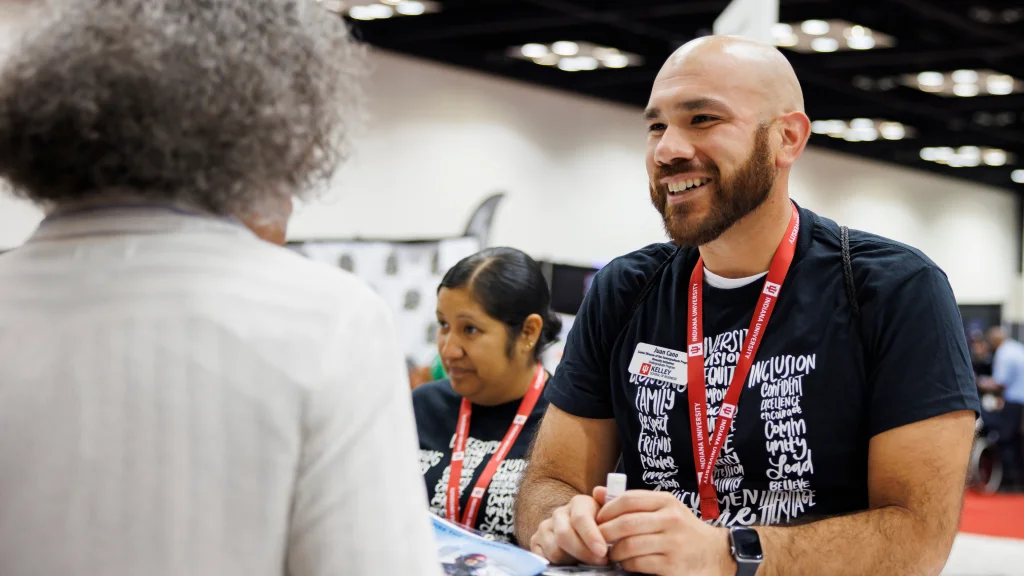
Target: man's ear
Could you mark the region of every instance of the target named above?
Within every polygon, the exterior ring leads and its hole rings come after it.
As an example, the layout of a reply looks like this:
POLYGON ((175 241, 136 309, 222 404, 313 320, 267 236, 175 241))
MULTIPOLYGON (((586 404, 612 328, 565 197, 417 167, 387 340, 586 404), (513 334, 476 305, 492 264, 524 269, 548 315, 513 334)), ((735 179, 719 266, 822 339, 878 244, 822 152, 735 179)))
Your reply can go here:
POLYGON ((802 112, 792 112, 779 117, 776 123, 777 131, 780 137, 780 143, 776 158, 776 163, 779 168, 788 168, 792 166, 802 153, 809 139, 811 132, 811 123, 807 115, 802 112))

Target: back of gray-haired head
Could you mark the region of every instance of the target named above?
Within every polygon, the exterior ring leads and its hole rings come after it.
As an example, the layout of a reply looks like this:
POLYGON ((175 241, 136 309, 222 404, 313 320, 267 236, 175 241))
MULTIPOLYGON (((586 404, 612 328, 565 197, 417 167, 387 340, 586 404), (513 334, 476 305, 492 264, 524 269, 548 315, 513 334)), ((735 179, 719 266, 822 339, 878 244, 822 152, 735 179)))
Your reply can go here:
POLYGON ((348 137, 360 113, 363 58, 341 18, 322 9, 315 0, 53 0, 45 22, 37 22, 0 67, 0 177, 8 180, 19 194, 42 204, 76 203, 109 196, 190 205, 220 214, 242 215, 282 197, 305 196, 327 181, 348 153, 348 137))

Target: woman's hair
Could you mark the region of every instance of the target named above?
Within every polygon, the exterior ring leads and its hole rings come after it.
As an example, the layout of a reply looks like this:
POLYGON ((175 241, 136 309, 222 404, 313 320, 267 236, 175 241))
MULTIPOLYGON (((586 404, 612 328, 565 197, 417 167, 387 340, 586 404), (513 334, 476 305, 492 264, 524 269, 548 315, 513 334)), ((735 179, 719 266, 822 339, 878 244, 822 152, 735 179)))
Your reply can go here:
POLYGON ((438 288, 467 288, 488 315, 507 325, 509 336, 507 353, 510 358, 516 339, 521 333, 527 317, 535 313, 543 319, 543 326, 538 342, 534 349, 534 358, 538 360, 544 349, 556 340, 563 322, 550 308, 550 293, 539 264, 525 253, 511 248, 500 247, 486 249, 462 260, 447 272, 438 288))
POLYGON ((10 182, 18 194, 41 204, 89 201, 111 195, 192 206, 241 217, 320 190, 349 153, 351 133, 362 116, 363 51, 351 37, 344 21, 312 0, 79 0, 52 3, 52 13, 43 12, 0 65, 0 176, 10 182))

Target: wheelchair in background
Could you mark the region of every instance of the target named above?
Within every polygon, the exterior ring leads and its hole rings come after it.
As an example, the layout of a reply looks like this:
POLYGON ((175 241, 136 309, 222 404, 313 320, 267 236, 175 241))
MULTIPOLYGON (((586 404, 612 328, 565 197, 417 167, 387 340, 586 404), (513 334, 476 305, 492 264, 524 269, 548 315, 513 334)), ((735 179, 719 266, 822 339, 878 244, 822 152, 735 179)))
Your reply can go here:
POLYGON ((973 445, 969 463, 969 488, 979 493, 988 494, 997 492, 1003 480, 1003 466, 999 456, 998 441, 999 437, 998 432, 994 427, 986 423, 985 418, 986 414, 995 414, 1001 409, 1001 399, 988 393, 981 397, 983 414, 976 422, 976 437, 973 445))

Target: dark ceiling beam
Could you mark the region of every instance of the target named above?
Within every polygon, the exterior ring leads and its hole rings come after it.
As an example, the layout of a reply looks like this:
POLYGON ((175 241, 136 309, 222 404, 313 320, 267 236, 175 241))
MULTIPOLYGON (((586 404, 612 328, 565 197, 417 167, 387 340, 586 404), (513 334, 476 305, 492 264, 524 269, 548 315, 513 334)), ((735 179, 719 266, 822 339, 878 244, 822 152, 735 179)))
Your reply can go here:
MULTIPOLYGON (((637 21, 644 19, 693 15, 707 15, 714 19, 729 5, 731 0, 676 1, 645 7, 632 7, 627 11, 599 11, 565 0, 525 0, 532 4, 551 10, 574 16, 589 22, 603 24, 643 36, 664 41, 675 47, 693 38, 692 33, 696 31, 677 32, 646 24, 637 21)), ((827 4, 832 0, 787 0, 786 5, 827 4)))
POLYGON ((427 31, 407 35, 400 41, 410 43, 477 36, 546 29, 580 25, 585 22, 620 22, 630 19, 640 19, 676 16, 716 15, 728 4, 728 0, 707 0, 695 2, 674 2, 649 6, 639 6, 628 11, 619 9, 613 10, 589 11, 589 18, 579 12, 588 10, 574 5, 572 10, 553 9, 544 2, 533 2, 539 6, 557 12, 548 16, 512 19, 437 27, 427 31))
POLYGON ((563 0, 525 0, 531 4, 569 16, 573 16, 585 22, 602 24, 641 36, 662 41, 674 47, 690 39, 693 31, 686 33, 675 33, 642 23, 635 22, 628 18, 624 17, 620 11, 611 12, 593 10, 587 7, 563 0))
POLYGON ((940 22, 949 27, 964 31, 984 40, 996 40, 1012 47, 1024 50, 1024 44, 1017 35, 994 27, 974 22, 964 16, 935 5, 931 0, 890 0, 912 10, 923 18, 940 22))
POLYGON ((1018 46, 990 47, 968 49, 946 50, 932 50, 912 52, 897 53, 887 50, 880 50, 869 53, 862 52, 854 53, 834 53, 831 58, 822 62, 819 67, 826 69, 852 69, 876 66, 883 67, 897 67, 910 65, 927 66, 933 64, 941 65, 951 61, 959 61, 972 59, 993 60, 1001 60, 1016 56, 1024 55, 1024 45, 1018 46))
POLYGON ((989 96, 969 98, 950 97, 944 106, 949 109, 964 113, 981 112, 995 113, 1008 112, 1019 112, 1024 111, 1024 94, 1012 94, 1004 96, 989 96))
POLYGON ((395 44, 407 44, 440 40, 461 39, 473 36, 486 36, 514 32, 533 31, 579 25, 579 19, 569 16, 552 16, 525 18, 497 21, 477 22, 452 26, 444 26, 426 29, 422 32, 407 34, 396 40, 395 44))
MULTIPOLYGON (((917 102, 907 102, 900 99, 891 93, 879 93, 853 89, 845 82, 808 70, 797 70, 801 83, 810 83, 821 87, 844 92, 855 95, 864 101, 869 102, 883 109, 917 118, 924 122, 932 122, 944 127, 952 119, 950 112, 946 109, 917 102)), ((965 123, 961 131, 983 133, 987 138, 1000 140, 1006 145, 1012 145, 1018 147, 1024 147, 1024 133, 1017 132, 1003 128, 973 126, 965 123)))

